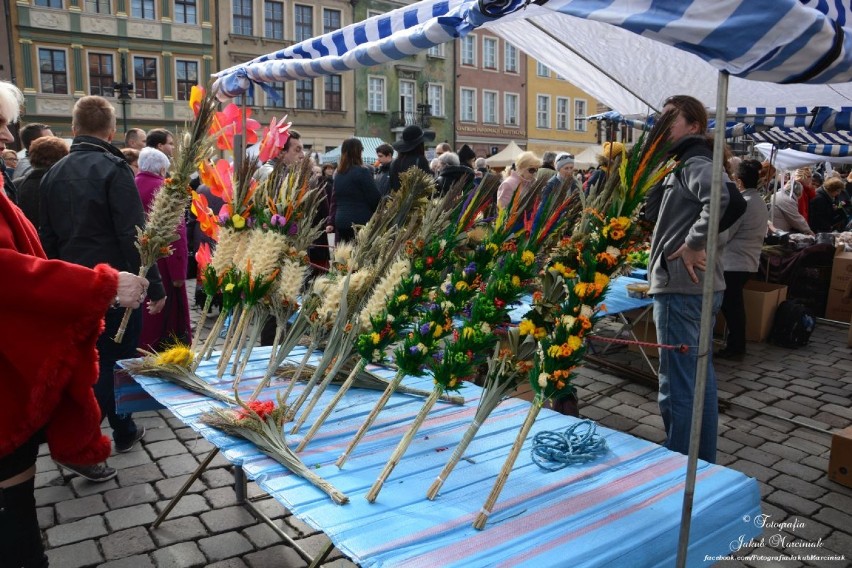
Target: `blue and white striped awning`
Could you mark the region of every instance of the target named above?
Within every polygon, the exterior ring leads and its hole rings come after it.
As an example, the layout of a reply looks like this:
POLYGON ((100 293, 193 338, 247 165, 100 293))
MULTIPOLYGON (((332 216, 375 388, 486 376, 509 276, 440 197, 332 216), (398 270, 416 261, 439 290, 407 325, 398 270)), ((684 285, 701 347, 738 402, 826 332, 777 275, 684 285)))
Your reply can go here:
POLYGON ((781 0, 548 0, 539 5, 517 0, 424 0, 216 73, 223 97, 235 96, 251 88, 251 84, 318 76, 396 60, 465 35, 481 26, 499 34, 609 106, 627 114, 656 111, 668 94, 689 93, 711 106, 715 100, 716 70, 726 70, 732 75, 728 98, 730 107, 825 106, 839 108, 852 99, 852 30, 846 27, 849 11, 842 2, 781 0))
POLYGON ((852 155, 852 132, 848 131, 828 132, 814 132, 801 127, 792 128, 776 128, 754 133, 750 136, 757 142, 765 142, 770 143, 780 148, 787 148, 818 155, 839 157, 852 155))

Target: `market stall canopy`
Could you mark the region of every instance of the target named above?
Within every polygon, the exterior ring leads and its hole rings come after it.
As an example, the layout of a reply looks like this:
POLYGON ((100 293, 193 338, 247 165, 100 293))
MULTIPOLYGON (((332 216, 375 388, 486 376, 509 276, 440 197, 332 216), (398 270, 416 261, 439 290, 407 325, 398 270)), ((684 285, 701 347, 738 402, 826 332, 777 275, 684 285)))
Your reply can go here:
POLYGON ((504 149, 490 157, 486 158, 486 164, 491 167, 507 167, 511 166, 518 155, 524 151, 514 141, 510 141, 508 145, 504 149))
MULTIPOLYGON (((362 157, 364 164, 372 164, 378 159, 376 149, 379 146, 385 143, 381 138, 373 137, 357 137, 361 142, 363 146, 362 157)), ((320 161, 324 164, 329 163, 334 163, 339 162, 341 153, 341 145, 332 150, 323 154, 320 161)))
MULTIPOLYGON (((798 168, 828 161, 835 164, 852 164, 852 156, 848 155, 843 157, 828 157, 821 155, 790 149, 776 149, 773 161, 776 168, 780 170, 794 170, 798 168)), ((764 159, 769 159, 772 153, 773 147, 771 143, 764 142, 754 145, 764 159)))
POLYGON ((840 107, 852 100, 852 31, 848 26, 851 10, 839 1, 811 0, 618 0, 594 3, 587 0, 550 0, 541 5, 528 4, 523 0, 423 0, 216 73, 222 97, 233 97, 251 89, 253 85, 332 74, 399 59, 465 35, 480 27, 491 30, 564 76, 608 106, 627 114, 657 111, 666 97, 686 92, 708 103, 716 100, 716 70, 730 72, 728 107, 840 107))
POLYGON ((597 158, 598 155, 602 154, 602 146, 596 145, 587 148, 575 156, 575 168, 584 168, 595 167, 598 165, 597 158))
POLYGON ((757 142, 770 143, 780 148, 794 150, 805 153, 819 155, 823 161, 828 160, 834 161, 835 158, 849 156, 852 152, 852 135, 849 131, 829 132, 815 132, 797 126, 796 128, 775 128, 755 133, 750 136, 757 142))
MULTIPOLYGON (((786 117, 779 115, 765 121, 757 121, 749 123, 737 121, 743 119, 742 115, 734 117, 734 122, 728 121, 725 131, 725 137, 729 139, 747 136, 755 142, 768 142, 779 148, 792 149, 802 152, 819 155, 824 159, 848 156, 852 151, 852 132, 849 131, 848 116, 843 116, 847 111, 831 111, 825 115, 822 107, 814 110, 810 120, 805 121, 801 120, 802 115, 786 117), (771 122, 779 126, 768 127, 771 122), (844 126, 847 130, 835 130, 844 126)), ((653 122, 653 116, 624 116, 616 111, 609 111, 595 115, 589 116, 588 120, 599 120, 627 125, 632 128, 640 130, 647 130, 653 122)), ((710 119, 709 131, 715 130, 715 121, 710 119)))

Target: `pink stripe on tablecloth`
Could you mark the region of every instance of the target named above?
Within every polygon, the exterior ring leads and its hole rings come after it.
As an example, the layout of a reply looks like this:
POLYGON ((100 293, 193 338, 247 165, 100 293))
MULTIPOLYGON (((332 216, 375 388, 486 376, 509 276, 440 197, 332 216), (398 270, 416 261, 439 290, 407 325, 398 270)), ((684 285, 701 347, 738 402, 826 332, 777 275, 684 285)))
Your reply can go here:
MULTIPOLYGON (((521 494, 512 499, 499 504, 499 510, 511 507, 530 499, 552 492, 596 475, 600 472, 613 467, 623 462, 631 460, 657 449, 657 447, 649 445, 623 456, 615 456, 593 466, 581 470, 574 474, 542 487, 537 488, 533 491, 521 494)), ((382 552, 431 538, 471 522, 474 514, 450 520, 436 525, 427 529, 387 543, 382 547, 368 551, 364 556, 370 556, 382 553, 382 552)))
MULTIPOLYGON (((684 488, 684 483, 680 482, 661 492, 649 497, 642 501, 634 504, 627 508, 616 511, 589 525, 584 526, 577 530, 547 541, 532 549, 528 549, 523 555, 513 557, 510 562, 503 562, 497 567, 509 567, 531 559, 601 527, 612 522, 630 515, 680 491, 684 488)), ((703 480, 721 470, 714 468, 698 475, 696 481, 703 480)))
MULTIPOLYGON (((592 490, 563 499, 525 518, 523 525, 519 527, 517 523, 504 524, 490 527, 476 535, 459 543, 452 547, 446 547, 429 553, 429 564, 442 566, 462 559, 476 553, 485 546, 492 546, 515 540, 523 534, 533 532, 564 518, 567 510, 573 514, 609 500, 613 496, 598 486, 592 490)), ((629 476, 621 481, 610 486, 618 486, 617 494, 622 494, 683 466, 686 457, 681 455, 671 455, 647 468, 629 476)), ((539 487, 531 496, 539 496, 548 492, 539 487)), ((400 565, 418 560, 414 558, 400 565)), ((504 505, 499 509, 505 509, 509 505, 504 505)))

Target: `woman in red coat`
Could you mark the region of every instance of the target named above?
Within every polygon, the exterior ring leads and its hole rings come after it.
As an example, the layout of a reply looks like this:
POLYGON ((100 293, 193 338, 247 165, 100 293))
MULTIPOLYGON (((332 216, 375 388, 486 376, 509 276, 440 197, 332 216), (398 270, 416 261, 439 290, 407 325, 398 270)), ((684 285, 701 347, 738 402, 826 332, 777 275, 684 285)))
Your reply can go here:
MULTIPOLYGON (((0 328, 0 561, 4 566, 47 567, 35 506, 34 489, 35 464, 40 442, 47 441, 53 458, 75 471, 105 460, 111 450, 111 443, 100 431, 101 413, 92 388, 98 377, 96 342, 101 332, 106 311, 111 308, 138 307, 144 299, 148 282, 128 272, 119 272, 105 264, 90 268, 46 258, 36 231, 20 210, 6 196, 0 175, 0 312, 3 324, 0 328)), ((16 121, 24 97, 12 83, 0 81, 0 150, 14 140, 7 125, 16 121)))
MULTIPOLYGON (((187 343, 191 342, 191 324, 185 284, 187 278, 188 256, 188 243, 185 219, 182 219, 178 227, 179 239, 171 244, 173 252, 170 256, 158 260, 157 264, 166 292, 166 303, 164 309, 158 313, 143 312, 143 324, 139 346, 146 349, 157 349, 164 343, 177 339, 187 343)), ((141 150, 138 161, 139 171, 135 178, 136 183, 145 211, 149 211, 157 192, 161 189, 170 166, 170 161, 167 155, 158 149, 147 147, 141 150)))

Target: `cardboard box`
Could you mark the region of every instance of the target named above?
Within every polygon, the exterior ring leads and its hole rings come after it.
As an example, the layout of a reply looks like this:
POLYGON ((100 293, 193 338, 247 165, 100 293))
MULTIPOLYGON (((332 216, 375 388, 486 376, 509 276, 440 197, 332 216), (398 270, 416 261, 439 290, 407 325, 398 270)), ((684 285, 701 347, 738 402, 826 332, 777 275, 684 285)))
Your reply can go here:
POLYGON ((845 322, 852 318, 852 298, 848 297, 845 290, 840 290, 832 288, 829 291, 825 312, 825 318, 831 320, 845 322))
POLYGON ((835 290, 845 291, 852 281, 852 252, 837 252, 834 257, 832 268, 830 284, 830 289, 835 290))
MULTIPOLYGON (((836 321, 845 322, 852 318, 852 279, 844 282, 842 287, 833 287, 829 289, 828 295, 826 303, 825 318, 836 321)), ((852 253, 843 253, 847 255, 852 253)))
POLYGON ((751 280, 746 283, 743 291, 746 314, 746 340, 751 341, 761 342, 767 339, 773 323, 776 309, 787 297, 787 286, 755 280, 751 280))
POLYGON ((848 337, 848 346, 851 347, 852 347, 852 317, 850 317, 850 325, 848 337))
POLYGON ((828 475, 830 480, 848 487, 852 487, 852 426, 835 433, 832 438, 828 475))

